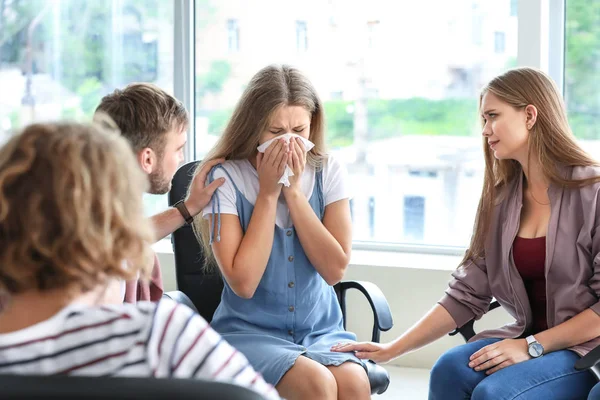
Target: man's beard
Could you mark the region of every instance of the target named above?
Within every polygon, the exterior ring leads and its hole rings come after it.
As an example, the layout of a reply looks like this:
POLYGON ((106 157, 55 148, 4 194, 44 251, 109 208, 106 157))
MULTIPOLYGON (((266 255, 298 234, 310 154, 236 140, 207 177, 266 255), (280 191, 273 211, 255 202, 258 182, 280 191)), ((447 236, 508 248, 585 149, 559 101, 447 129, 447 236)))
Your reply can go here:
POLYGON ((159 195, 167 193, 171 188, 171 180, 164 176, 163 170, 164 169, 160 168, 156 171, 152 172, 149 176, 150 188, 149 193, 159 195))

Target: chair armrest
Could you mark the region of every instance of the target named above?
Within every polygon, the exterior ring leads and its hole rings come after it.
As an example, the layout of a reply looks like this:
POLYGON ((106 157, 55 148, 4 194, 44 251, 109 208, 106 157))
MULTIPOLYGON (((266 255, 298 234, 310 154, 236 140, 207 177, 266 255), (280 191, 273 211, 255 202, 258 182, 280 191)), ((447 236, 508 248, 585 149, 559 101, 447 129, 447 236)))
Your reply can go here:
POLYGON ((365 295, 374 313, 374 323, 372 337, 373 342, 380 342, 380 331, 387 331, 391 329, 393 325, 393 321, 391 311, 388 303, 382 291, 374 283, 363 281, 344 281, 340 283, 340 304, 345 317, 345 294, 348 289, 356 289, 365 295))
POLYGON ((598 368, 598 364, 600 363, 600 346, 597 346, 584 356, 575 363, 575 369, 579 371, 586 370, 590 370, 595 375, 597 379, 600 379, 598 368))
POLYGON ((190 308, 196 313, 198 313, 197 309, 191 300, 186 294, 181 291, 175 290, 177 291, 171 291, 163 293, 163 298, 168 298, 180 304, 186 305, 186 306, 190 308))
MULTIPOLYGON (((475 320, 473 319, 466 323, 466 324, 459 328, 457 328, 453 331, 449 333, 449 336, 454 336, 460 333, 463 337, 466 343, 476 334, 474 330, 474 324, 475 320)), ((490 305, 487 313, 501 306, 495 299, 490 305)))

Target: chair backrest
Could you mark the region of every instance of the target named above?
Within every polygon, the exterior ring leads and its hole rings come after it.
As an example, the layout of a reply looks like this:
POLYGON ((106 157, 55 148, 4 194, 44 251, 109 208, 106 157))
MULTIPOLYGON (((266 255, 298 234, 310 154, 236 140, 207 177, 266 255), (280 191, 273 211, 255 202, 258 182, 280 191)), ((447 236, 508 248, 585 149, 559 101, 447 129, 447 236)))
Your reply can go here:
POLYGON ((185 400, 191 399, 198 400, 226 399, 231 400, 264 400, 263 396, 247 388, 221 382, 192 379, 122 378, 97 377, 0 375, 0 399, 27 400, 76 400, 83 399, 106 400, 135 399, 168 400, 174 399, 185 400))
MULTIPOLYGON (((223 288, 223 281, 218 271, 207 274, 204 268, 204 253, 195 236, 192 227, 185 224, 171 235, 174 254, 178 289, 185 293, 192 301, 203 318, 210 322, 220 301, 223 288)), ((170 206, 185 198, 187 191, 195 170, 200 161, 192 161, 181 166, 174 176, 171 190, 168 197, 168 201, 170 206)))

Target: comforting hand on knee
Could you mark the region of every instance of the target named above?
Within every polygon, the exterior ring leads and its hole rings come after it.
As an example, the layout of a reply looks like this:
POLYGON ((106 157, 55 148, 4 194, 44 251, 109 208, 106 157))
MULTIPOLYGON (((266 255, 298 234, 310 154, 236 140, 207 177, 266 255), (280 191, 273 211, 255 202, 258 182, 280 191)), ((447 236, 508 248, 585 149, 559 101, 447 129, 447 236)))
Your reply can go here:
POLYGON ((469 366, 476 371, 486 371, 486 374, 489 375, 505 367, 525 361, 531 358, 527 350, 527 343, 525 339, 507 339, 491 344, 482 348, 473 354, 470 358, 469 366))

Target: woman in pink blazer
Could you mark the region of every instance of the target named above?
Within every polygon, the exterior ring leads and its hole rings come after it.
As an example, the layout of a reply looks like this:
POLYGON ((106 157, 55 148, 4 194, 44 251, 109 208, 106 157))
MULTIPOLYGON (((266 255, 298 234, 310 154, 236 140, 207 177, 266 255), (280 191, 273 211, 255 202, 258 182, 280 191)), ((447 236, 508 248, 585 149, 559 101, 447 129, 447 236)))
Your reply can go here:
POLYGON ((591 373, 574 371, 574 364, 578 359, 600 343, 600 201, 600 165, 579 147, 568 124, 565 107, 560 94, 552 80, 541 71, 520 67, 495 78, 483 89, 480 98, 483 143, 486 168, 483 188, 470 245, 460 266, 454 271, 445 295, 420 321, 393 342, 385 344, 367 343, 337 345, 335 351, 354 351, 358 357, 386 362, 431 343, 474 318, 478 320, 487 310, 494 297, 515 320, 512 324, 478 334, 466 344, 452 349, 442 355, 431 371, 429 399, 570 399, 585 398, 595 382, 591 373))

